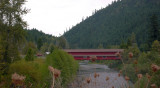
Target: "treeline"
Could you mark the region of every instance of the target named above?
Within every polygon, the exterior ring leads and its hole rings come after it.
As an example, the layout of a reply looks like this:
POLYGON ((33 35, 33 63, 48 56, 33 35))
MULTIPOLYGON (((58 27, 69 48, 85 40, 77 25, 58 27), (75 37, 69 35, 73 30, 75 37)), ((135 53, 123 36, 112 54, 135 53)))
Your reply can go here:
POLYGON ((26 39, 28 42, 32 42, 36 44, 38 49, 40 49, 43 44, 44 43, 48 43, 49 44, 54 43, 55 45, 56 40, 55 42, 56 37, 52 36, 53 35, 46 34, 41 31, 38 30, 34 28, 30 30, 25 30, 26 32, 26 39))
POLYGON ((35 53, 42 53, 44 54, 46 52, 53 52, 51 51, 55 48, 59 48, 62 49, 69 48, 68 42, 67 41, 64 36, 57 37, 47 34, 43 33, 43 32, 38 30, 34 28, 34 29, 29 30, 25 30, 25 37, 26 41, 24 45, 20 47, 21 52, 22 54, 26 54, 28 48, 32 48, 35 53))
MULTIPOLYGON (((148 40, 147 40, 149 35, 148 34, 150 27, 151 29, 150 19, 154 14, 156 15, 158 19, 160 19, 160 11, 159 13, 160 7, 160 1, 158 0, 117 0, 119 1, 115 1, 110 5, 105 8, 95 12, 92 16, 89 17, 70 29, 70 30, 65 33, 64 35, 68 41, 72 49, 73 48, 96 48, 100 45, 103 45, 104 49, 105 48, 111 45, 118 45, 122 42, 121 41, 127 42, 129 35, 130 37, 132 33, 135 33, 137 43, 139 47, 145 45, 148 40)), ((160 20, 157 20, 158 21, 158 25, 160 24, 160 20)))

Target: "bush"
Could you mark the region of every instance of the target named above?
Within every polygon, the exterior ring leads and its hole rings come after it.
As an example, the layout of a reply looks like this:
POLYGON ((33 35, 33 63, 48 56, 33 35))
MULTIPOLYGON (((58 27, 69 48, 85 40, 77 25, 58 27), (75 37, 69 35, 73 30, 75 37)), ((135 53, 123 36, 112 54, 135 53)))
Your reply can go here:
POLYGON ((61 70, 61 73, 62 81, 64 85, 69 82, 69 80, 73 79, 72 78, 76 73, 78 68, 78 64, 77 61, 75 61, 73 57, 67 53, 61 50, 56 50, 58 49, 54 50, 49 56, 48 54, 46 61, 48 65, 52 66, 57 69, 61 70))
POLYGON ((49 80, 50 77, 49 74, 48 68, 44 61, 40 59, 35 60, 37 61, 31 62, 27 62, 23 60, 16 62, 10 65, 9 73, 10 75, 16 72, 17 73, 21 75, 26 76, 25 83, 27 87, 31 86, 32 84, 32 88, 44 88, 44 86, 48 86, 49 84, 48 80, 49 80))
POLYGON ((130 78, 130 82, 131 80, 134 84, 136 82, 137 78, 137 77, 134 66, 132 65, 134 64, 125 64, 125 68, 124 66, 123 69, 122 69, 124 73, 123 72, 124 75, 129 77, 130 78))

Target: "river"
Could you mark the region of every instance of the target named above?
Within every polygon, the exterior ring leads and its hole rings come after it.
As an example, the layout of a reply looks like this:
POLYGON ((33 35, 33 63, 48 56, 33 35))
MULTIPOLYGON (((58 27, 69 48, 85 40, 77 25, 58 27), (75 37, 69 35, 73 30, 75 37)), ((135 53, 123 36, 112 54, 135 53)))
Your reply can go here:
POLYGON ((119 72, 116 71, 109 68, 108 66, 99 64, 90 64, 80 63, 79 71, 78 72, 77 77, 73 83, 71 84, 69 88, 127 88, 130 84, 126 81, 125 80, 123 76, 118 76, 119 72), (94 77, 95 73, 100 75, 99 76, 99 77, 94 78, 96 77, 94 77), (87 84, 87 78, 90 78, 91 79, 89 84, 88 82, 87 84), (107 77, 107 81, 106 79, 107 77))

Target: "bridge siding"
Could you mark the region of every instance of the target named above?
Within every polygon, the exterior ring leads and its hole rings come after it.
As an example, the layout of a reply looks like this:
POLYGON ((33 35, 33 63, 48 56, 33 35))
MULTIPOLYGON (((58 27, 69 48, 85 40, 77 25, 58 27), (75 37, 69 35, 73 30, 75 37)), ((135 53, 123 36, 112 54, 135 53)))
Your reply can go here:
POLYGON ((69 54, 76 55, 105 55, 103 54, 112 55, 116 53, 117 52, 69 52, 69 54))
POLYGON ((120 58, 116 56, 116 53, 119 52, 123 52, 123 49, 77 49, 79 50, 75 49, 76 50, 73 49, 69 50, 68 48, 67 50, 63 50, 65 51, 72 55, 73 55, 75 60, 90 60, 90 56, 94 56, 92 55, 97 56, 97 60, 119 60, 120 58))
MULTIPOLYGON (((120 58, 116 57, 109 57, 105 58, 101 57, 97 57, 97 60, 120 60, 120 58)), ((90 57, 85 58, 81 57, 74 57, 75 60, 90 60, 90 57)))

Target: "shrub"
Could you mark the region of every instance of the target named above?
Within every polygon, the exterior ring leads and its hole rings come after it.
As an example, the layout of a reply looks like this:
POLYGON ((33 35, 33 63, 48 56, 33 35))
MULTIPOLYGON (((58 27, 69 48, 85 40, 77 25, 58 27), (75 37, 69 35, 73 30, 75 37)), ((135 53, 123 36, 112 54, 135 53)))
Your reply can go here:
POLYGON ((131 64, 125 64, 125 68, 124 66, 123 69, 124 75, 128 76, 130 79, 130 81, 135 82, 136 82, 137 78, 137 75, 136 75, 134 66, 131 64))
POLYGON ((27 87, 32 86, 30 87, 37 88, 43 88, 44 86, 48 86, 49 84, 48 79, 49 81, 50 76, 49 78, 49 72, 46 64, 40 59, 41 60, 37 60, 33 62, 27 62, 23 60, 16 62, 10 65, 9 74, 12 74, 16 72, 17 73, 21 75, 22 75, 26 76, 25 83, 27 87))
POLYGON ((135 88, 142 88, 146 87, 147 88, 147 84, 148 80, 146 77, 142 77, 141 79, 137 80, 138 81, 134 84, 135 88))
POLYGON ((58 49, 54 50, 49 56, 48 54, 46 61, 49 66, 52 66, 57 69, 61 70, 61 73, 62 81, 64 85, 68 82, 69 82, 69 81, 72 77, 73 76, 75 75, 78 68, 78 64, 74 59, 72 56, 65 52, 61 50, 56 50, 58 49))

